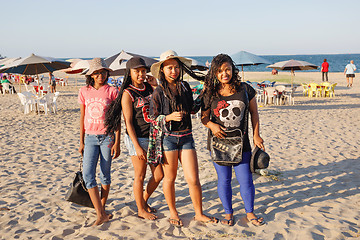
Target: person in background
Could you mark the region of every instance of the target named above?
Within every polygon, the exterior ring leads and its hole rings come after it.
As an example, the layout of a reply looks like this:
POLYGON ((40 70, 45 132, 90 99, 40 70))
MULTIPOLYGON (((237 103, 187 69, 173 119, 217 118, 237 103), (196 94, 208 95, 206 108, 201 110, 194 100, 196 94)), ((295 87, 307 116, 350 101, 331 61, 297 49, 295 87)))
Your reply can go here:
MULTIPOLYGON (((16 93, 16 90, 12 83, 8 78, 6 75, 3 75, 1 80, 1 84, 6 83, 10 84, 9 85, 9 88, 13 90, 13 93, 16 93)), ((2 91, 5 91, 3 88, 2 91)))
POLYGON ((277 75, 278 74, 278 70, 274 68, 272 71, 272 75, 277 75))
POLYGON ((324 59, 324 60, 321 66, 322 78, 323 83, 324 81, 328 81, 328 76, 329 66, 329 62, 328 64, 327 59, 324 59))
POLYGON ((106 65, 103 59, 99 58, 95 58, 89 61, 89 70, 86 75, 86 85, 79 90, 78 100, 80 104, 80 142, 79 151, 83 156, 83 175, 84 181, 97 215, 97 219, 93 225, 94 226, 107 222, 112 218, 112 214, 105 212, 105 205, 109 194, 111 179, 111 161, 120 155, 120 128, 113 132, 106 134, 106 127, 104 126, 105 114, 111 102, 115 100, 118 94, 118 89, 111 87, 107 84, 110 70, 106 65), (96 176, 96 168, 100 157, 100 163, 101 195, 99 195, 99 191, 95 176, 96 176))
POLYGON ((202 122, 209 130, 207 147, 210 151, 211 137, 226 138, 225 130, 241 129, 244 137, 242 157, 242 161, 238 165, 231 166, 220 164, 213 162, 218 178, 218 194, 225 211, 225 217, 221 222, 222 224, 232 226, 234 225, 234 218, 232 204, 232 172, 234 171, 240 186, 240 193, 244 203, 247 220, 256 226, 264 225, 264 218, 258 217, 254 214, 254 205, 255 189, 250 168, 251 152, 251 148, 248 133, 247 121, 248 117, 244 114, 250 113, 253 132, 253 137, 254 145, 264 150, 263 140, 260 136, 259 123, 259 117, 255 95, 256 91, 249 85, 238 78, 238 70, 229 56, 225 54, 219 54, 212 60, 210 69, 205 78, 205 90, 202 107, 201 118, 202 122))
POLYGON ((149 141, 150 122, 149 115, 149 101, 153 93, 153 89, 151 85, 145 81, 146 72, 150 69, 142 58, 138 57, 132 57, 126 64, 126 71, 123 83, 120 90, 119 95, 110 107, 106 114, 106 119, 105 124, 108 131, 113 131, 119 128, 121 120, 121 113, 123 113, 124 119, 126 126, 126 133, 124 137, 124 141, 130 155, 134 170, 134 178, 133 187, 134 195, 138 211, 138 217, 144 219, 153 220, 157 219, 155 208, 151 208, 148 204, 148 200, 152 194, 156 189, 163 178, 163 173, 161 165, 157 165, 149 164, 153 176, 148 181, 145 191, 143 190, 147 167, 147 153, 149 141))
POLYGON ((49 74, 49 84, 51 89, 51 93, 55 93, 56 91, 56 81, 54 76, 50 71, 49 74))
POLYGON ((355 67, 354 62, 352 59, 349 64, 347 64, 345 68, 344 73, 346 76, 347 83, 347 87, 352 87, 353 82, 353 78, 355 78, 356 65, 355 67), (350 78, 350 82, 349 80, 350 78))

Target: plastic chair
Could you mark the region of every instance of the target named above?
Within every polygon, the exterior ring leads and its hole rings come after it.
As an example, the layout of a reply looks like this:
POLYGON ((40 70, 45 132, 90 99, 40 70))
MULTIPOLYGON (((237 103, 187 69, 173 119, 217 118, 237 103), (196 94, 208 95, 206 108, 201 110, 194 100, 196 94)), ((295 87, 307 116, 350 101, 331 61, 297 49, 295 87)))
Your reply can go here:
POLYGON ((338 83, 333 83, 335 84, 331 84, 329 87, 325 88, 324 93, 325 98, 326 96, 330 97, 334 97, 335 95, 335 91, 334 93, 335 87, 337 84, 338 83))
POLYGON ((301 83, 301 85, 303 88, 303 96, 308 96, 309 94, 309 88, 308 84, 305 83, 301 83))
POLYGON ((309 97, 313 97, 314 95, 314 93, 316 97, 321 96, 321 91, 322 91, 320 86, 318 84, 314 83, 310 83, 309 86, 310 86, 309 91, 309 97))
POLYGON ((21 93, 17 93, 17 94, 19 97, 22 105, 24 105, 24 114, 27 114, 34 109, 35 109, 36 100, 35 99, 35 95, 29 92, 25 92, 21 93))
POLYGON ((49 107, 50 106, 51 106, 53 100, 54 94, 52 93, 48 93, 50 94, 47 94, 38 99, 37 98, 38 109, 38 113, 40 113, 40 107, 43 107, 44 109, 45 115, 47 115, 49 107))
POLYGON ((284 96, 286 87, 283 85, 277 85, 279 86, 275 86, 275 90, 277 91, 276 99, 276 103, 277 105, 281 104, 281 103, 284 99, 282 98, 284 98, 283 94, 284 96))
POLYGON ((265 96, 264 103, 265 105, 271 102, 275 103, 275 101, 274 100, 277 95, 277 91, 276 91, 275 87, 266 87, 268 88, 264 88, 265 96))
POLYGON ((56 102, 58 97, 60 93, 61 92, 55 92, 51 103, 51 106, 54 113, 57 113, 57 102, 56 102))
POLYGON ((12 94, 14 93, 13 91, 13 87, 9 84, 11 83, 2 83, 2 88, 3 86, 2 91, 4 96, 6 93, 12 94))
POLYGON ((289 104, 290 105, 294 105, 294 94, 296 90, 297 87, 292 87, 294 88, 286 88, 283 95, 284 99, 284 101, 285 103, 287 99, 289 104))

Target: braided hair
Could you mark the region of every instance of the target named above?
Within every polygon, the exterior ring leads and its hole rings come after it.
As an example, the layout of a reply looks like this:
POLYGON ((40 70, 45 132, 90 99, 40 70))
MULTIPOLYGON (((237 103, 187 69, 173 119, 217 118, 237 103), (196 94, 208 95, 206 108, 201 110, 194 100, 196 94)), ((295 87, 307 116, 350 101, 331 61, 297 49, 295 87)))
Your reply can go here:
POLYGON ((204 95, 205 95, 210 99, 213 97, 218 97, 218 93, 221 87, 221 83, 220 82, 217 78, 217 73, 219 69, 224 63, 229 63, 232 67, 232 77, 229 82, 230 86, 230 90, 233 91, 233 90, 238 91, 240 90, 241 82, 241 77, 238 75, 239 71, 236 67, 231 57, 225 54, 218 54, 218 55, 214 57, 211 63, 211 66, 209 71, 205 77, 205 91, 204 95))
POLYGON ((108 109, 105 114, 105 120, 104 124, 107 129, 105 134, 109 134, 114 132, 118 130, 120 126, 121 122, 121 116, 122 108, 121 101, 124 90, 129 87, 129 86, 132 82, 130 72, 130 68, 126 68, 126 72, 124 78, 124 80, 121 86, 120 91, 117 98, 110 105, 108 109))

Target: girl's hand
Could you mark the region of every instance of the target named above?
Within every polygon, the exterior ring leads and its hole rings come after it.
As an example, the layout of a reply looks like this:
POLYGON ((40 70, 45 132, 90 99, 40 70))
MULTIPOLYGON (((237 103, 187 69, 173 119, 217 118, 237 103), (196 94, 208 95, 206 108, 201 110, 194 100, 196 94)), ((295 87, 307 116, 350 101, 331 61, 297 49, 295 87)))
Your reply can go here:
POLYGON ((78 151, 83 157, 84 148, 84 144, 82 143, 81 142, 78 150, 78 151))
POLYGON ((139 159, 139 160, 146 161, 147 161, 147 155, 146 151, 141 147, 139 147, 134 150, 136 150, 136 154, 139 159))
POLYGON ((120 154, 121 150, 120 149, 120 144, 114 144, 111 149, 111 153, 112 159, 113 159, 117 158, 120 154))
POLYGON ((167 122, 172 121, 181 121, 183 116, 183 113, 181 112, 174 112, 166 116, 166 120, 167 122))
POLYGON ((256 135, 253 137, 254 145, 255 145, 260 148, 264 151, 265 151, 265 148, 263 144, 264 142, 262 138, 258 135, 256 135))
POLYGON ((222 139, 226 137, 226 133, 224 131, 226 128, 223 127, 218 124, 214 124, 216 123, 213 124, 209 127, 215 137, 222 139))

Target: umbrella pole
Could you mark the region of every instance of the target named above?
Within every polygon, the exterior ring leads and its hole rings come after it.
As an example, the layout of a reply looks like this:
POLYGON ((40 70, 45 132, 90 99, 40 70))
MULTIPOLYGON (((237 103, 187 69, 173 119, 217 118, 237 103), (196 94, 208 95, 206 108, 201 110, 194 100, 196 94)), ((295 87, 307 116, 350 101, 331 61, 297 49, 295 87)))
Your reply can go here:
POLYGON ((293 88, 293 81, 294 71, 292 68, 291 73, 291 88, 293 88))
POLYGON ((243 64, 242 66, 242 81, 244 82, 245 81, 244 77, 243 64))

